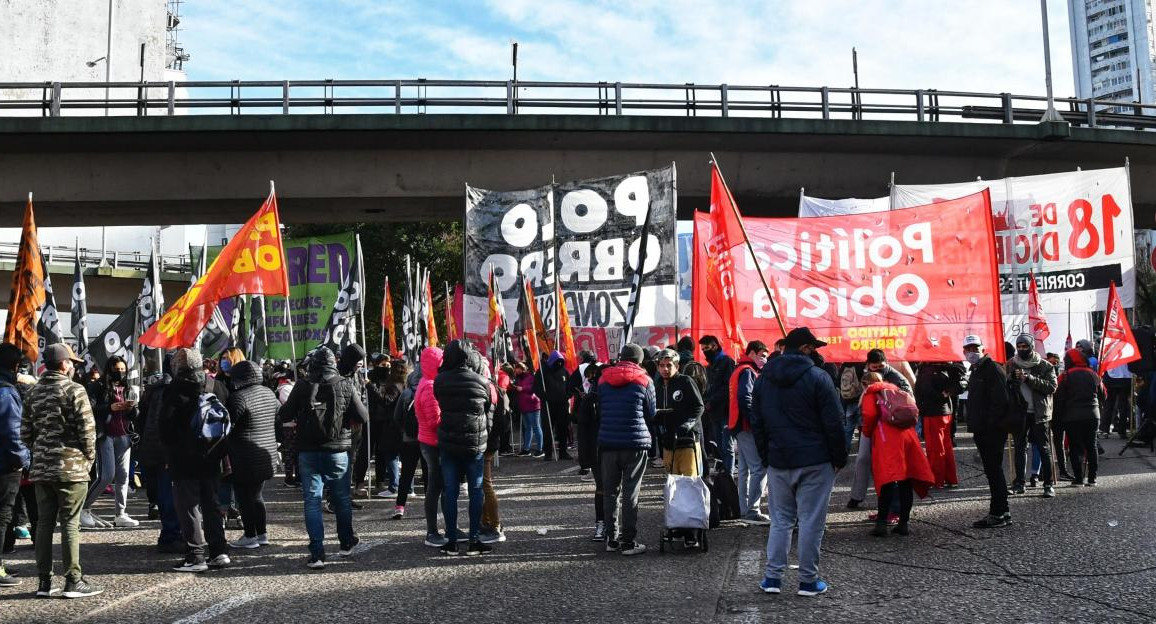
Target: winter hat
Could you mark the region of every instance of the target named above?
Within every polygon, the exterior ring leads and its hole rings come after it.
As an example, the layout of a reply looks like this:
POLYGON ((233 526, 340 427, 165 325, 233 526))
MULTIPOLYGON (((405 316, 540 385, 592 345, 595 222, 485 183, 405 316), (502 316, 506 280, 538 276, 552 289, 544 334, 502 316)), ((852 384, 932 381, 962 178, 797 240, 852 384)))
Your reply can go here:
POLYGON ((547 360, 547 366, 552 367, 556 362, 564 360, 564 356, 559 350, 551 351, 547 360))
POLYGON ((175 375, 180 376, 185 376, 191 372, 197 372, 201 371, 203 366, 202 359, 200 352, 196 350, 188 348, 177 349, 172 355, 171 368, 175 375))
POLYGON ((619 359, 623 361, 629 361, 637 364, 641 364, 643 360, 644 354, 642 347, 634 343, 628 343, 620 350, 619 359))
POLYGON ((1031 334, 1025 333, 1021 333, 1016 339, 1016 346, 1022 345, 1026 345, 1034 347, 1035 342, 1034 338, 1031 334))

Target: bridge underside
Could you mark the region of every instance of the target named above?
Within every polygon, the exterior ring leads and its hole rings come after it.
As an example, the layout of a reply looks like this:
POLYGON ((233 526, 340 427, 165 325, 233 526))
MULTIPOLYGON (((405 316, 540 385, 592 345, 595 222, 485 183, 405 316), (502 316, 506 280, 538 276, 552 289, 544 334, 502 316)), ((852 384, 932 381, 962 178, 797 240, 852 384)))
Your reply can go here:
POLYGON ((0 118, 0 226, 18 226, 27 192, 34 191, 38 223, 45 226, 131 225, 240 222, 253 213, 267 191, 267 180, 275 180, 283 219, 286 223, 340 223, 460 219, 464 210, 464 184, 503 190, 538 186, 550 182, 608 175, 677 163, 680 217, 709 206, 709 152, 715 153, 744 213, 761 216, 793 216, 801 186, 809 194, 828 198, 884 196, 893 171, 899 183, 939 183, 1117 166, 1129 157, 1137 228, 1156 226, 1156 133, 1125 130, 1070 128, 1065 124, 999 124, 733 118, 459 115, 346 115, 0 118))

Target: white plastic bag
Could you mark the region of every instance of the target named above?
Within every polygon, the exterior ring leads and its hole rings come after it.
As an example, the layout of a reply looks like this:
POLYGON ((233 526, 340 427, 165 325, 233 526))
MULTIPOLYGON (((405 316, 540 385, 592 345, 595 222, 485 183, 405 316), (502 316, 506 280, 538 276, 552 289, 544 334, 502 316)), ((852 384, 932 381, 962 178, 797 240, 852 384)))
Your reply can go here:
POLYGON ((709 529, 710 503, 710 495, 708 487, 702 478, 682 475, 668 475, 664 490, 665 514, 665 528, 709 529))

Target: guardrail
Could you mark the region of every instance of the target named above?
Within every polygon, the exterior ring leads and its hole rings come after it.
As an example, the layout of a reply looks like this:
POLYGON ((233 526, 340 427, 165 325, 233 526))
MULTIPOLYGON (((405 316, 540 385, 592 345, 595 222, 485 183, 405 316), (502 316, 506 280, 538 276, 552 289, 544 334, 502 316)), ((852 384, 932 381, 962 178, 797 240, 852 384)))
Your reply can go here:
MULTIPOLYGON (((135 252, 108 251, 103 254, 100 250, 95 250, 62 246, 43 246, 41 250, 46 264, 73 264, 78 257, 82 267, 107 266, 118 269, 147 270, 149 265, 149 252, 135 252)), ((190 256, 186 254, 173 255, 162 254, 157 258, 162 272, 189 273, 190 256)), ((0 242, 0 261, 15 261, 18 255, 19 243, 0 242)))
MULTIPOLYGON (((0 83, 0 116, 32 113, 47 117, 112 115, 243 114, 302 114, 471 112, 513 115, 526 113, 543 114, 643 115, 839 119, 895 119, 932 122, 949 120, 1011 124, 1039 122, 1046 109, 1044 96, 946 91, 931 89, 905 90, 816 87, 681 84, 478 81, 410 79, 400 80, 206 81, 166 82, 78 82, 0 83)), ((1054 102, 1063 119, 1075 126, 1156 129, 1156 104, 1058 97, 1054 102)))

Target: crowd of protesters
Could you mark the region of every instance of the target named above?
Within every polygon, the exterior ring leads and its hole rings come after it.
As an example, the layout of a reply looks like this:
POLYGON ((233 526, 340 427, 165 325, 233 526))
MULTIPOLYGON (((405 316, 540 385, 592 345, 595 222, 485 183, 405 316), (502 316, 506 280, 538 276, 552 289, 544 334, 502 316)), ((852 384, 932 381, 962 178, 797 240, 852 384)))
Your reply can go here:
MULTIPOLYGON (((351 344, 338 353, 319 347, 300 363, 251 363, 235 348, 212 360, 189 348, 167 353, 162 369, 139 392, 123 359, 112 357, 102 371, 83 372, 76 356, 66 344, 46 346, 39 380, 20 373, 23 354, 11 344, 0 345, 0 520, 6 553, 23 537, 35 543, 39 596, 86 597, 104 591, 82 574, 80 528, 134 528, 141 522, 127 513, 129 490, 145 490, 149 520, 161 520, 156 549, 182 557, 172 570, 195 573, 231 565, 230 549, 258 550, 270 543, 263 490, 281 469, 286 487, 300 487, 310 569, 326 567, 325 512, 336 519, 338 556, 351 557, 360 545, 352 514, 368 496, 394 499, 394 520, 403 518, 416 485, 423 486, 425 545, 447 556, 485 554, 507 539, 491 474, 498 456, 577 461, 580 476, 595 483, 593 540, 626 557, 645 553, 638 526, 639 495, 648 466, 691 478, 723 474, 735 480, 739 521, 769 528, 763 592, 780 593, 793 533, 798 532, 798 594, 810 597, 828 591, 817 565, 836 473, 856 454, 849 509, 861 507, 873 482, 878 506, 869 516, 872 537, 910 536, 914 497, 959 486, 954 449, 958 417, 975 440, 991 492, 988 514, 973 524, 976 529, 1010 525, 1009 498, 1041 483, 1040 495, 1051 499, 1060 483, 1096 485, 1099 432, 1126 432, 1131 423, 1128 392, 1100 378, 1086 340, 1059 356, 1041 357, 1030 334, 1005 348, 1007 364, 995 363, 978 337, 965 337, 960 363, 890 364, 882 350, 871 350, 863 362, 828 364, 820 353, 826 342, 800 327, 771 347, 756 339, 735 362, 715 336, 703 336, 698 344, 705 366, 695 361, 695 343, 686 337, 663 351, 627 343, 609 364, 584 351, 572 373, 561 352, 542 354, 541 365, 505 361, 496 368, 465 340, 423 350, 415 367, 351 344), (54 588, 52 544, 59 525, 65 586, 54 588), (93 505, 107 492, 113 495, 113 517, 100 518, 93 505), (1010 436, 1014 479, 1005 481, 1004 457, 1010 436), (243 534, 230 543, 225 533, 235 518, 243 534), (466 517, 459 523, 459 495, 465 487, 466 517), (372 458, 375 482, 366 482, 372 458)), ((0 587, 19 584, 0 561, 0 587)), ((695 533, 681 536, 688 549, 700 546, 695 533)))

